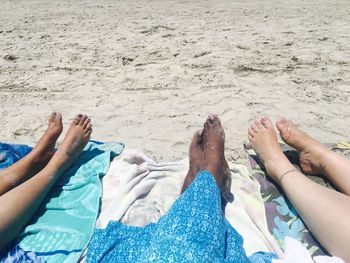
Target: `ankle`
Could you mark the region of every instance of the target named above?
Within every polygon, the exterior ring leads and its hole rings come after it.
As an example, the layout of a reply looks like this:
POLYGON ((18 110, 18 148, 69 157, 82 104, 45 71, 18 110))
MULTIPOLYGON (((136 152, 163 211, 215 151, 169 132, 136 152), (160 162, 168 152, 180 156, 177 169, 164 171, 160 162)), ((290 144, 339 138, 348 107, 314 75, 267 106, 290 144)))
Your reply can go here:
POLYGON ((326 166, 327 160, 334 158, 335 153, 325 147, 324 145, 320 144, 320 147, 317 148, 312 151, 312 159, 311 161, 314 166, 318 171, 319 173, 324 174, 326 173, 326 166))
POLYGON ((328 149, 326 149, 318 154, 318 165, 317 167, 319 171, 319 173, 327 176, 328 174, 327 163, 331 161, 331 160, 335 160, 335 163, 338 157, 338 154, 328 149))
POLYGON ((264 162, 264 165, 268 174, 272 179, 278 183, 280 183, 281 176, 286 172, 291 170, 295 168, 290 162, 285 155, 283 155, 279 157, 274 159, 268 160, 264 162))
POLYGON ((208 171, 214 178, 219 187, 221 187, 222 183, 223 179, 222 181, 221 171, 216 165, 212 165, 208 164, 203 167, 202 171, 208 171))
POLYGON ((188 171, 187 176, 195 177, 198 173, 200 170, 201 169, 195 168, 194 168, 190 166, 189 170, 188 171))
POLYGON ((71 158, 69 154, 63 150, 57 150, 56 152, 46 167, 49 167, 50 169, 50 170, 62 172, 63 169, 64 171, 69 163, 69 161, 71 158))

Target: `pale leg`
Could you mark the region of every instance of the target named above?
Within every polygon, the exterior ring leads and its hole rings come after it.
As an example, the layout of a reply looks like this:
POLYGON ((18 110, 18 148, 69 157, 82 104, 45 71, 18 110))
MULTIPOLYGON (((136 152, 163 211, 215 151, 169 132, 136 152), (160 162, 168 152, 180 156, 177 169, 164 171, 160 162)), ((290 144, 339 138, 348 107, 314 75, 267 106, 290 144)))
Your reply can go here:
POLYGON ((318 240, 332 255, 340 257, 349 263, 350 259, 350 252, 349 248, 350 240, 350 229, 349 225, 350 219, 350 197, 338 192, 319 185, 315 183, 296 170, 287 174, 281 179, 281 175, 288 171, 292 170, 294 167, 285 156, 279 146, 276 133, 271 122, 268 118, 264 118, 252 124, 248 131, 248 137, 254 149, 259 155, 262 160, 269 175, 278 183, 279 183, 293 205, 297 210, 309 228, 318 240))

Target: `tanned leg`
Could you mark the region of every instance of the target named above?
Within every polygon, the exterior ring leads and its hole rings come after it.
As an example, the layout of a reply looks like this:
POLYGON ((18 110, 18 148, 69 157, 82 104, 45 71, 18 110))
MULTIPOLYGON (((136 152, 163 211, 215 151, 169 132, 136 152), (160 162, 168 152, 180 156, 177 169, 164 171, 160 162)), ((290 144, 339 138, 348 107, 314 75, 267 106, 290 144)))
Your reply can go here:
POLYGON ((62 121, 62 117, 60 113, 53 112, 50 117, 47 129, 37 144, 31 152, 25 157, 4 170, 0 171, 0 196, 30 178, 35 174, 45 167, 54 154, 56 142, 61 133, 63 128, 62 121))
POLYGON ((0 250, 15 238, 26 225, 38 208, 52 187, 65 170, 70 167, 72 163, 81 152, 89 140, 92 130, 89 118, 85 115, 75 117, 68 131, 64 140, 45 168, 31 178, 1 196, 0 197, 0 238, 0 250))

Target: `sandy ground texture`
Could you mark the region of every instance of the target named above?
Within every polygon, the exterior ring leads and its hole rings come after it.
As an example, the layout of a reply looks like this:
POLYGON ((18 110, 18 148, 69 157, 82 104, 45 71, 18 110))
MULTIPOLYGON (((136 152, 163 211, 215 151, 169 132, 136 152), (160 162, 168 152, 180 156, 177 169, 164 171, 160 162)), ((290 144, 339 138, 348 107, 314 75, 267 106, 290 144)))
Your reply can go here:
POLYGON ((333 142, 350 138, 350 0, 307 0, 286 1, 276 0, 266 1, 254 0, 180 1, 52 0, 0 0, 0 109, 1 119, 0 140, 6 142, 34 144, 46 128, 47 117, 53 109, 62 112, 66 129, 74 114, 82 112, 92 117, 94 127, 93 139, 125 142, 128 147, 142 150, 157 160, 171 160, 184 158, 194 131, 200 127, 210 111, 219 113, 226 131, 227 158, 231 161, 244 161, 242 144, 246 139, 247 124, 257 116, 266 115, 275 120, 281 115, 298 121, 305 130, 323 142, 333 142))

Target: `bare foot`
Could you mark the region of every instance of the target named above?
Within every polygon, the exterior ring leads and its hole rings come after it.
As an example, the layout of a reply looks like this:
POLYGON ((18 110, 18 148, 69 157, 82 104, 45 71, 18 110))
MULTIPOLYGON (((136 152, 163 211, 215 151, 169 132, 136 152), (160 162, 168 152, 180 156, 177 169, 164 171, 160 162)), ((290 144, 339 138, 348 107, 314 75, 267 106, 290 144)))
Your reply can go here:
POLYGON ((285 156, 280 147, 278 143, 278 139, 272 123, 269 118, 264 117, 259 120, 257 120, 251 124, 248 130, 248 138, 251 143, 253 148, 259 157, 262 161, 268 173, 275 181, 279 182, 280 176, 289 169, 293 167, 285 156))
POLYGON ((90 118, 86 115, 77 115, 73 120, 67 133, 62 143, 59 147, 59 151, 64 151, 68 156, 74 158, 78 156, 84 148, 89 140, 92 132, 92 126, 90 118))
POLYGON ((62 131, 63 127, 62 122, 62 118, 61 114, 57 112, 54 112, 50 115, 48 123, 48 127, 45 132, 42 136, 39 141, 30 153, 23 158, 6 169, 0 172, 0 176, 7 182, 3 182, 0 188, 0 196, 20 184, 33 176, 43 169, 48 163, 51 159, 55 152, 55 146, 56 142, 62 131))
POLYGON ((47 129, 37 144, 33 149, 30 154, 34 165, 33 169, 41 170, 49 161, 52 157, 55 152, 55 148, 56 142, 61 133, 63 129, 62 118, 61 114, 58 112, 52 112, 49 118, 48 125, 47 129))
POLYGON ((49 164, 51 164, 60 167, 59 171, 64 170, 69 167, 76 157, 78 157, 88 142, 89 141, 92 130, 91 120, 85 115, 77 115, 73 120, 67 133, 63 141, 49 164))
POLYGON ((225 187, 227 180, 226 176, 229 176, 229 171, 227 163, 225 159, 224 150, 225 138, 225 134, 221 124, 220 120, 217 115, 211 114, 205 123, 202 136, 203 148, 204 152, 203 157, 203 162, 202 169, 210 172, 214 177, 218 185, 222 192, 226 190, 225 187))
POLYGON ((296 149, 299 153, 300 165, 304 173, 312 175, 321 173, 324 169, 324 163, 322 162, 322 158, 329 150, 324 146, 320 143, 309 136, 298 128, 298 126, 291 121, 284 118, 280 118, 276 123, 276 125, 284 142, 296 149))
POLYGON ((196 131, 193 137, 189 150, 189 170, 187 175, 184 181, 181 193, 183 193, 192 182, 195 178, 196 174, 200 171, 202 164, 203 151, 201 145, 201 130, 197 130, 199 131, 196 131))

